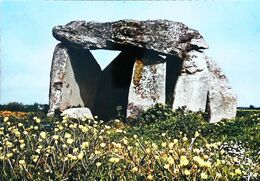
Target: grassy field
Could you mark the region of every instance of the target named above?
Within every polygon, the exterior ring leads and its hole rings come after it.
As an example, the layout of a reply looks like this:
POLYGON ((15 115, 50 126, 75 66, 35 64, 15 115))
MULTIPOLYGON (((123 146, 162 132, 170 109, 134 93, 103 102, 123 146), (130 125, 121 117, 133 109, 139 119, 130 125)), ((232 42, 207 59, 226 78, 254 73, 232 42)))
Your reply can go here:
POLYGON ((133 120, 123 121, 119 118, 105 123, 97 119, 93 120, 84 119, 80 120, 57 116, 52 118, 47 118, 43 112, 33 112, 29 113, 4 111, 0 111, 0 180, 259 180, 259 170, 260 110, 238 110, 236 119, 230 120, 224 120, 215 124, 209 124, 205 119, 206 115, 202 113, 194 113, 183 110, 174 111, 161 105, 157 105, 133 120))

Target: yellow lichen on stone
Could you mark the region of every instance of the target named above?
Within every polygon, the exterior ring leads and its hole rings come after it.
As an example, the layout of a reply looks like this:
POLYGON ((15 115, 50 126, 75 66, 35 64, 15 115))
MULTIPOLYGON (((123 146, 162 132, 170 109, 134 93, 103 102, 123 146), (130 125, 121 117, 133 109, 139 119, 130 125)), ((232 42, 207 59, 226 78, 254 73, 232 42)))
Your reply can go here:
POLYGON ((140 59, 136 59, 134 71, 134 75, 133 80, 135 86, 138 86, 142 77, 142 73, 144 65, 143 61, 140 59))

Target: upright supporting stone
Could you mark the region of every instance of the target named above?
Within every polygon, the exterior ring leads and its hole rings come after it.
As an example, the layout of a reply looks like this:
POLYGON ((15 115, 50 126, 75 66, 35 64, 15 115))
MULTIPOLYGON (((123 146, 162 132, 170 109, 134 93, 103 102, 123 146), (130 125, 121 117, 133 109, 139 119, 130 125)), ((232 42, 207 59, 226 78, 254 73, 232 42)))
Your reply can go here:
POLYGON ((55 49, 52 62, 51 74, 50 91, 50 107, 49 114, 53 113, 57 108, 61 111, 71 107, 83 107, 85 106, 91 109, 93 107, 95 99, 98 83, 100 76, 101 70, 99 66, 92 55, 89 50, 83 50, 69 49, 62 44, 58 44, 55 49))
POLYGON ((145 56, 141 58, 137 58, 134 65, 131 82, 129 90, 128 102, 127 113, 127 117, 131 118, 135 117, 142 111, 146 110, 157 103, 165 104, 165 98, 166 76, 166 63, 164 59, 157 55, 158 56, 152 55, 154 56, 145 56))
POLYGON ((189 52, 184 60, 183 65, 182 72, 180 76, 178 78, 174 93, 173 109, 176 109, 183 106, 192 111, 205 111, 208 91, 208 71, 206 61, 206 56, 202 53, 196 51, 192 51, 190 52, 189 52))
POLYGON ((69 56, 67 52, 68 50, 64 45, 60 43, 55 48, 53 55, 52 63, 51 67, 50 78, 49 100, 49 106, 50 106, 49 110, 49 114, 53 114, 56 109, 60 109, 60 108, 62 104, 62 92, 64 80, 64 76, 67 62, 68 62, 69 58, 69 56))
POLYGON ((209 72, 209 90, 208 99, 207 110, 209 114, 209 121, 212 123, 220 121, 223 119, 230 119, 235 117, 236 116, 237 106, 237 101, 236 96, 230 86, 226 77, 221 69, 211 58, 207 57, 207 64, 209 72))

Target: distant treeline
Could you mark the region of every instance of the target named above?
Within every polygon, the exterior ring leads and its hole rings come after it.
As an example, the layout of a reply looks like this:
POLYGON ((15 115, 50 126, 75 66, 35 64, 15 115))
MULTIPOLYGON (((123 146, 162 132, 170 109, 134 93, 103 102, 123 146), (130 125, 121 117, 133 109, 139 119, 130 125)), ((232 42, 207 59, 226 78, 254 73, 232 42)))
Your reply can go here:
POLYGON ((13 111, 30 112, 36 112, 41 111, 45 113, 47 113, 49 108, 50 107, 46 104, 41 104, 35 103, 32 105, 24 105, 23 103, 15 102, 11 102, 7 104, 0 105, 0 110, 3 111, 5 110, 9 111, 13 111))
POLYGON ((260 110, 260 107, 256 107, 252 105, 248 106, 250 107, 238 107, 238 109, 248 109, 253 110, 251 109, 256 110, 260 110))

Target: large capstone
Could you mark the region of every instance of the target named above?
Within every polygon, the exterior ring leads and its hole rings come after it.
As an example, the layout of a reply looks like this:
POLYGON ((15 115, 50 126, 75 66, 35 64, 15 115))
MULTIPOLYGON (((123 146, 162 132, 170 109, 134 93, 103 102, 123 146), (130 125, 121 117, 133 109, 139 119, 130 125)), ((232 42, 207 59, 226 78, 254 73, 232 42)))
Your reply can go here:
POLYGON ((86 107, 90 109, 92 113, 102 119, 107 120, 118 117, 124 117, 133 118, 157 103, 167 104, 174 109, 182 107, 192 111, 199 111, 208 112, 210 122, 216 122, 222 119, 231 118, 235 117, 237 99, 230 86, 226 77, 220 67, 202 51, 209 47, 198 31, 190 28, 182 23, 165 20, 149 20, 145 21, 127 20, 120 20, 120 21, 100 23, 100 22, 73 21, 63 26, 55 26, 53 29, 53 36, 60 42, 54 50, 51 72, 50 91, 50 108, 49 112, 52 113, 58 110, 62 111, 72 107, 86 107), (122 51, 102 72, 100 67, 90 51, 95 49, 116 50, 122 51))

